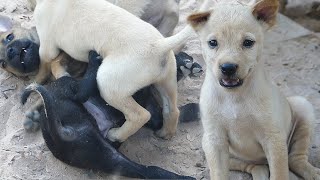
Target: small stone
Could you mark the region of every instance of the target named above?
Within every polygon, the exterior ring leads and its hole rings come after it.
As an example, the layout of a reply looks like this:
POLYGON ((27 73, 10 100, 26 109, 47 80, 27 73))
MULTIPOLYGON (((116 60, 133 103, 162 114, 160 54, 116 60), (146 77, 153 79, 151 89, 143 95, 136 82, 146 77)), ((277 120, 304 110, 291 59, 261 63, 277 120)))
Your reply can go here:
POLYGON ((202 163, 198 162, 198 164, 197 162, 195 166, 198 167, 202 167, 202 163))

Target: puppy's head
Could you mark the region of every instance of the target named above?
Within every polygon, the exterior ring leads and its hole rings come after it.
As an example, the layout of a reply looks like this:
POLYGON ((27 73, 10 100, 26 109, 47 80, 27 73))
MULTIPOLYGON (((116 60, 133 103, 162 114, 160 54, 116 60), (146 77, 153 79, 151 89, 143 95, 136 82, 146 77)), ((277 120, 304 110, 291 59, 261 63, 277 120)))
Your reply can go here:
POLYGON ((252 5, 236 3, 218 3, 214 4, 211 10, 206 12, 192 14, 188 19, 189 22, 197 32, 200 38, 204 58, 206 62, 208 73, 214 75, 215 83, 225 88, 234 89, 243 85, 251 74, 260 59, 264 36, 264 32, 275 24, 276 16, 278 9, 278 0, 263 0, 252 5))
POLYGON ((14 22, 9 18, 4 16, 0 16, 0 67, 18 76, 26 76, 30 75, 35 74, 38 69, 40 61, 39 54, 39 42, 37 34, 35 29, 26 29, 21 27, 20 24, 14 22))

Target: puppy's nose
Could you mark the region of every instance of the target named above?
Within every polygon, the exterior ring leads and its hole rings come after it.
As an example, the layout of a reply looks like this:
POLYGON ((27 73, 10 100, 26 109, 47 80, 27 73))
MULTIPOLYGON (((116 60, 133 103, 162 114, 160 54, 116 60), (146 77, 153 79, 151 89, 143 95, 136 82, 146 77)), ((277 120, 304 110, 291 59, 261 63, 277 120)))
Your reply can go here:
POLYGON ((235 74, 237 70, 238 66, 237 64, 225 63, 226 64, 222 64, 220 67, 222 73, 227 76, 230 76, 235 74))
POLYGON ((14 59, 14 57, 18 52, 16 48, 10 47, 7 49, 7 57, 10 61, 13 57, 14 59))

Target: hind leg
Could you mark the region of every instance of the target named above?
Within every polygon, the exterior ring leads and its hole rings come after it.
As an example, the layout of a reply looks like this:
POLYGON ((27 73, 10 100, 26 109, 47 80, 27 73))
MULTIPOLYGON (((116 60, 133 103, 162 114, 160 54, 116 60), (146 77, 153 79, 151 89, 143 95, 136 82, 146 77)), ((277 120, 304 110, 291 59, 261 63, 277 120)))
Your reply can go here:
POLYGON ((234 158, 230 158, 229 162, 229 166, 230 170, 232 170, 244 172, 248 173, 252 175, 253 180, 269 180, 269 169, 267 165, 260 165, 250 164, 240 160, 234 158))
POLYGON ((151 84, 151 76, 147 76, 150 70, 147 68, 142 69, 133 67, 131 66, 141 66, 139 61, 129 57, 108 57, 104 59, 97 73, 97 82, 101 97, 111 106, 117 109, 123 113, 126 120, 124 124, 119 128, 115 128, 111 129, 108 133, 108 138, 112 141, 117 141, 122 142, 139 130, 143 125, 149 121, 151 115, 148 111, 141 106, 133 99, 132 95, 141 88, 151 84), (127 62, 126 60, 130 61, 130 65, 124 66, 122 65, 127 62))
MULTIPOLYGON (((165 79, 155 84, 156 89, 158 90, 162 99, 163 107, 162 105, 163 111, 162 109, 163 119, 163 126, 160 130, 156 132, 156 135, 160 137, 165 139, 169 139, 172 138, 176 131, 178 122, 179 114, 179 110, 177 106, 177 87, 176 74, 176 70, 173 65, 172 65, 173 67, 167 70, 169 71, 165 79)), ((171 64, 168 64, 168 66, 171 66, 171 64)))
POLYGON ((320 170, 317 168, 312 166, 308 161, 308 150, 310 143, 310 139, 313 131, 312 128, 314 127, 313 124, 315 121, 315 117, 312 105, 305 99, 301 97, 289 97, 288 100, 290 105, 293 112, 293 118, 295 118, 297 122, 292 138, 289 145, 289 168, 295 173, 307 180, 320 180, 320 170))

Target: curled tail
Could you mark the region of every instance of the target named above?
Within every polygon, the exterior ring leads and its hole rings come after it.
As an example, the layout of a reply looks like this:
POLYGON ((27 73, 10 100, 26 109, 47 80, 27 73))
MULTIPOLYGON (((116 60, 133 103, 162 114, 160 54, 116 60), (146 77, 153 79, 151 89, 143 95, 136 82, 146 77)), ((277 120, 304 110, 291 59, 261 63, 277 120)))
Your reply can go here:
MULTIPOLYGON (((126 157, 121 153, 118 151, 114 149, 115 152, 112 153, 113 158, 112 159, 112 165, 113 163, 112 170, 113 174, 119 174, 119 175, 128 177, 144 179, 190 179, 194 180, 195 178, 188 176, 182 176, 159 167, 155 166, 148 166, 142 165, 132 161, 126 157)), ((110 166, 106 165, 105 163, 109 161, 110 161, 110 157, 104 156, 106 159, 101 158, 101 163, 96 163, 101 165, 103 166, 98 167, 98 169, 103 170, 105 170, 105 172, 110 172, 110 166)), ((105 153, 103 154, 110 154, 110 148, 113 149, 113 147, 103 139, 101 139, 104 144, 105 149, 105 153)))
MULTIPOLYGON (((54 103, 52 95, 42 86, 35 83, 33 83, 28 86, 27 87, 23 93, 21 97, 21 103, 24 105, 26 102, 28 98, 32 92, 36 92, 40 95, 42 100, 44 104, 44 108, 46 116, 48 119, 48 114, 47 109, 52 109, 54 107, 54 103)), ((52 115, 55 116, 55 113, 51 113, 52 115)))
POLYGON ((40 95, 43 102, 46 119, 39 122, 43 128, 48 128, 50 129, 50 133, 52 133, 53 137, 58 137, 66 141, 71 141, 76 138, 76 134, 74 129, 70 127, 65 127, 61 124, 61 120, 58 113, 55 110, 58 106, 55 102, 53 97, 51 93, 44 87, 35 83, 33 83, 28 86, 23 93, 21 97, 21 103, 24 105, 31 93, 35 91, 36 92, 40 95))

